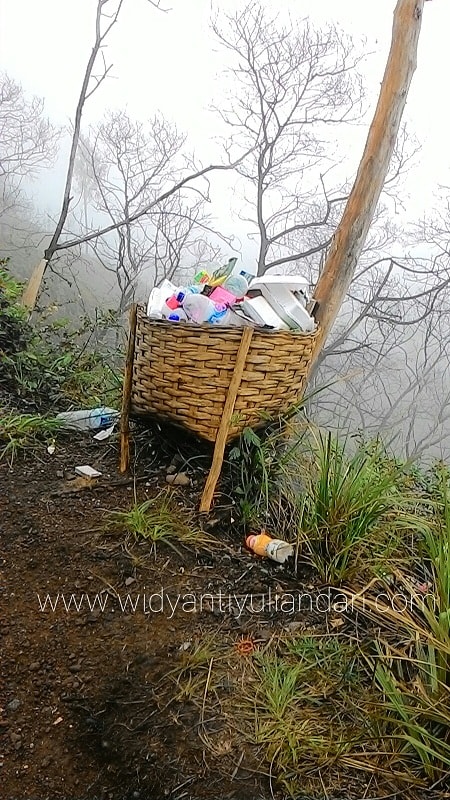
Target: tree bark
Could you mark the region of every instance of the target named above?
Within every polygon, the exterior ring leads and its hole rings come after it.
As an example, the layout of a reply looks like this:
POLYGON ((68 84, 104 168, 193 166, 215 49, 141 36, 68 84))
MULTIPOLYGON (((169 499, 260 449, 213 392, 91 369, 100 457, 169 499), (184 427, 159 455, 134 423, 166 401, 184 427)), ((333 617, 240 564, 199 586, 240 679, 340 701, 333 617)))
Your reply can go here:
POLYGON ((373 218, 389 167, 399 130, 412 78, 417 65, 417 52, 425 0, 398 0, 394 13, 394 18, 391 47, 377 105, 355 181, 339 225, 333 238, 328 256, 314 292, 314 298, 317 303, 314 315, 320 326, 320 343, 315 352, 317 356, 335 320, 350 285, 373 218))

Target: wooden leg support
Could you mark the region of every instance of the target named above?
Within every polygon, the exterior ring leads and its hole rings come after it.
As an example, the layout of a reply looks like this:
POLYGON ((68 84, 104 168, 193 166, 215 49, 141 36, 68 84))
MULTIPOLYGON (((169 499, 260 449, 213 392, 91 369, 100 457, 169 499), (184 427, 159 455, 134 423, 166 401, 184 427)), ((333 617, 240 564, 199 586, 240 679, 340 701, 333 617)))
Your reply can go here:
POLYGON ((137 314, 137 307, 135 303, 130 310, 128 347, 125 367, 120 428, 120 472, 123 473, 129 470, 130 457, 129 436, 129 423, 131 399, 133 368, 137 314))
POLYGON ((253 334, 253 327, 246 327, 243 332, 229 389, 223 412, 221 423, 216 438, 211 468, 203 492, 200 505, 200 512, 209 512, 212 502, 217 482, 220 476, 229 429, 238 391, 244 370, 247 356, 253 334))

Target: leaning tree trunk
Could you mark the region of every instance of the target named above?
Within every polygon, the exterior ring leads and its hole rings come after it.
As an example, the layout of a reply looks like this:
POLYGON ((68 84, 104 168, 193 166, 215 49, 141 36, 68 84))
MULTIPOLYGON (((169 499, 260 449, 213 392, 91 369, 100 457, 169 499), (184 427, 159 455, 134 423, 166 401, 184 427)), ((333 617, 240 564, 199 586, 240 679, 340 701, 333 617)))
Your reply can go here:
POLYGON ((333 238, 329 253, 313 295, 316 302, 314 315, 320 326, 319 334, 320 342, 315 352, 317 356, 335 320, 350 285, 373 218, 374 214, 387 174, 394 149, 411 82, 417 63, 417 51, 425 0, 398 0, 395 10, 391 46, 378 102, 354 185, 349 197, 340 223, 333 238))

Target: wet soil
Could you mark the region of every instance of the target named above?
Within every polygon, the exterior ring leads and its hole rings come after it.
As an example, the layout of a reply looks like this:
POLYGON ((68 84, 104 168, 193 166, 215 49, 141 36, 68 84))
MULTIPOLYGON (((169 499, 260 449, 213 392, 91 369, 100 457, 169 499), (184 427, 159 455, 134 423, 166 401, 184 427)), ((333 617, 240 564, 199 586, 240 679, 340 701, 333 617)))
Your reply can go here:
MULTIPOLYGON (((287 621, 274 614, 252 616, 215 608, 172 607, 164 598, 192 594, 279 590, 283 579, 278 567, 254 562, 242 546, 242 536, 234 529, 232 505, 224 500, 204 524, 224 545, 210 553, 159 544, 153 553, 147 541, 128 546, 124 532, 105 533, 104 527, 110 510, 126 509, 166 488, 165 475, 174 451, 156 452, 150 447, 136 462, 131 480, 117 474, 117 444, 83 437, 58 443, 52 456, 44 449, 0 466, 1 595, 0 796, 6 800, 105 800, 232 798, 247 800, 274 797, 263 769, 254 755, 225 746, 211 754, 199 734, 199 709, 191 702, 162 703, 167 676, 193 642, 211 633, 238 639, 249 634, 265 637, 287 621), (73 474, 74 466, 88 463, 103 473, 89 488, 73 474)), ((207 461, 201 453, 190 471, 192 486, 174 490, 175 501, 185 508, 197 504, 207 461)), ((211 730, 219 737, 221 728, 213 723, 211 730)))

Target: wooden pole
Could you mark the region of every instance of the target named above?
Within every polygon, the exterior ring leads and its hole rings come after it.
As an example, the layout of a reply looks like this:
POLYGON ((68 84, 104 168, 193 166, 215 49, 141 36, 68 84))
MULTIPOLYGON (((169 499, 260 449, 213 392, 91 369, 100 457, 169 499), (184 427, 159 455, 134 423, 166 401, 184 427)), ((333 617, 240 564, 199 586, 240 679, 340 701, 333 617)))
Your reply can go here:
POLYGON ((34 308, 36 304, 37 298, 45 272, 47 265, 47 259, 43 258, 40 261, 34 269, 32 274, 25 288, 21 298, 21 304, 31 312, 34 308))
POLYGON ((130 459, 129 448, 129 423, 132 383, 133 367, 137 318, 137 306, 135 303, 130 310, 128 347, 125 365, 121 416, 120 427, 120 473, 128 471, 130 459))
POLYGON ((217 434, 214 451, 212 465, 203 492, 200 505, 200 512, 208 512, 211 506, 216 485, 220 475, 231 418, 234 410, 237 394, 242 378, 245 366, 247 356, 254 330, 252 327, 245 327, 243 331, 232 377, 230 383, 219 429, 217 434))
POLYGON ((378 102, 354 185, 347 202, 342 219, 335 233, 325 265, 314 292, 317 305, 314 313, 316 320, 320 325, 318 346, 314 352, 317 356, 335 320, 350 285, 373 218, 374 214, 387 174, 397 138, 412 78, 417 65, 417 52, 425 0, 398 0, 394 14, 392 41, 378 102))

